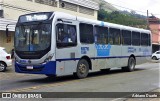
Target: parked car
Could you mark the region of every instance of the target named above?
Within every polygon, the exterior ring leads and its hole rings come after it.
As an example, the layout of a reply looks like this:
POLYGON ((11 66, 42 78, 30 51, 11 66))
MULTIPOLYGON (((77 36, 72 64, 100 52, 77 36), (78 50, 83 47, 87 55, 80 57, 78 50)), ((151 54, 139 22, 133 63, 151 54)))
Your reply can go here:
POLYGON ((153 60, 157 60, 160 59, 160 51, 157 51, 152 54, 152 58, 153 60))
POLYGON ((0 47, 0 72, 2 72, 6 71, 6 69, 7 67, 12 65, 12 63, 11 54, 8 54, 4 47, 0 47))

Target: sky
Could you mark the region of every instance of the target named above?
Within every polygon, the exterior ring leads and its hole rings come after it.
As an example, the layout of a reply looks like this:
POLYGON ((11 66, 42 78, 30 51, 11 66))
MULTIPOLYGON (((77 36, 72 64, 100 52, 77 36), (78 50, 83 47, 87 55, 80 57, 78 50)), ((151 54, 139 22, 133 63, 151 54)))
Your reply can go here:
POLYGON ((121 10, 128 10, 126 9, 125 8, 129 8, 135 10, 136 12, 136 13, 144 15, 147 15, 147 9, 149 12, 149 16, 151 16, 151 13, 155 16, 159 18, 160 18, 160 0, 104 0, 108 2, 108 3, 115 4, 112 6, 116 6, 115 7, 121 10), (117 7, 120 6, 122 7, 117 7), (123 6, 124 8, 122 8, 123 6))

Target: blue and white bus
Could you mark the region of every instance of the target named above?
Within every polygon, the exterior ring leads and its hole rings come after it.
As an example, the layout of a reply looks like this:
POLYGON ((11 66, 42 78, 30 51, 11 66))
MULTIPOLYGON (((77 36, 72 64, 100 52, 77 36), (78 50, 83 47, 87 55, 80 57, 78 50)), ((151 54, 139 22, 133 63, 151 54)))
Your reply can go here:
POLYGON ((151 41, 151 32, 148 30, 140 29, 121 25, 100 21, 88 19, 60 12, 40 12, 36 13, 33 13, 20 16, 18 21, 16 25, 15 34, 15 40, 14 44, 15 50, 15 71, 19 73, 42 74, 49 76, 62 76, 75 74, 79 78, 83 78, 87 77, 88 73, 103 70, 109 70, 110 68, 119 67, 126 71, 132 71, 135 69, 135 65, 144 63, 150 58, 152 50, 151 41))

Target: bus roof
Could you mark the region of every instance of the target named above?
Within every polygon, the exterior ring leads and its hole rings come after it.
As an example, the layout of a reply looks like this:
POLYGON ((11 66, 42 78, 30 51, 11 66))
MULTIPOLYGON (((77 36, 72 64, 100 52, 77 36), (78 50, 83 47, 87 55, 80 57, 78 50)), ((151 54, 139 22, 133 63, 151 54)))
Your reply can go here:
MULTIPOLYGON (((144 33, 142 32, 146 33, 150 33, 150 31, 145 29, 132 27, 118 24, 111 23, 102 21, 94 20, 82 17, 77 16, 62 12, 54 11, 56 12, 47 12, 50 13, 54 14, 54 18, 55 17, 63 19, 66 19, 77 20, 77 21, 86 23, 95 25, 104 26, 111 28, 123 29, 125 30, 136 31, 140 32, 144 33)), ((32 13, 30 14, 44 13, 46 12, 38 12, 36 13, 32 13)))
POLYGON ((132 27, 118 24, 111 23, 97 20, 94 20, 82 17, 76 16, 62 12, 54 12, 55 15, 60 18, 72 19, 73 20, 78 20, 78 21, 90 24, 104 26, 112 28, 124 29, 125 30, 136 31, 141 32, 144 33, 142 32, 146 33, 150 33, 150 31, 145 29, 132 27))

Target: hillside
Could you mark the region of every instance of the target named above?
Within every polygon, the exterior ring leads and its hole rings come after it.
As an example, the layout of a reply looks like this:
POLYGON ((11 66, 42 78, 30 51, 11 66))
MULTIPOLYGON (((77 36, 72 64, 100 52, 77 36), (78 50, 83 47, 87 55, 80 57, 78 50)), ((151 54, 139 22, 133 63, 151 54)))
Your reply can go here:
POLYGON ((91 0, 95 2, 96 2, 100 5, 100 9, 105 9, 103 10, 110 12, 115 11, 119 10, 118 9, 114 7, 110 4, 107 2, 103 0, 91 0))

